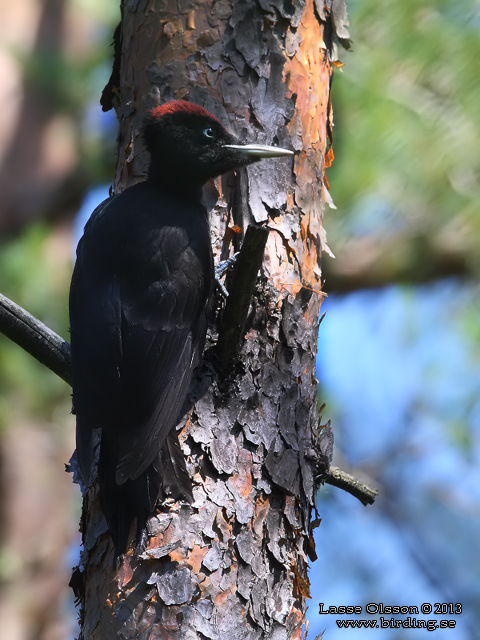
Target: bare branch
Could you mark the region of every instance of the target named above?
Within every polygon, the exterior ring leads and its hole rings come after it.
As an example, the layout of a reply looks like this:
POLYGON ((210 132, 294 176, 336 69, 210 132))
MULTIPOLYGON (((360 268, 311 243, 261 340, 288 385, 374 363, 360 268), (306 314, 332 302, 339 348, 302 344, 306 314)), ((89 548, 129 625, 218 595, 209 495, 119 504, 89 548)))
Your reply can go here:
POLYGON ((448 277, 456 277, 475 276, 468 239, 453 238, 442 233, 436 235, 400 233, 394 236, 384 237, 380 235, 350 239, 341 246, 335 249, 336 260, 326 259, 322 262, 322 274, 325 281, 323 288, 325 292, 343 294, 360 289, 381 287, 394 283, 405 283, 409 284, 424 283, 448 277))
POLYGON ((0 331, 34 357, 71 386, 71 368, 70 345, 53 331, 21 307, 0 293, 0 331))
POLYGON ((324 480, 325 483, 335 486, 349 493, 358 499, 365 506, 373 504, 378 494, 379 491, 361 482, 351 474, 347 473, 336 467, 330 467, 329 475, 324 480))

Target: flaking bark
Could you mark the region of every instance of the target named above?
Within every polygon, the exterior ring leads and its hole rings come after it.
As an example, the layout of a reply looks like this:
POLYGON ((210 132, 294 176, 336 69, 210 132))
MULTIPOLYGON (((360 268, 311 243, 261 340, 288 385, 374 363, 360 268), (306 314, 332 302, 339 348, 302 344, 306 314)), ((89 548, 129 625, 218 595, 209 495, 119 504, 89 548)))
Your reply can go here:
POLYGON ((339 26, 346 28, 340 0, 320 6, 318 1, 243 1, 133 0, 123 2, 122 43, 119 86, 111 89, 120 123, 116 191, 143 178, 146 161, 138 131, 145 110, 171 98, 184 98, 205 106, 234 132, 248 140, 295 148, 295 158, 261 163, 215 184, 217 203, 211 213, 212 239, 217 259, 237 250, 249 222, 269 228, 264 259, 233 365, 220 373, 214 355, 218 332, 213 328, 203 367, 198 370, 190 394, 191 407, 184 417, 180 436, 194 486, 195 502, 191 505, 162 505, 149 522, 149 542, 142 555, 124 555, 117 573, 113 569, 113 546, 97 504, 94 487, 85 495, 83 519, 84 551, 74 579, 81 609, 81 638, 91 640, 111 638, 149 639, 295 640, 301 637, 308 595, 307 559, 315 556, 311 526, 317 480, 326 475, 331 457, 332 438, 329 426, 321 427, 316 402, 315 362, 320 304, 320 258, 325 239, 321 221, 327 194, 324 177, 324 158, 331 132, 330 92, 332 40, 338 27, 332 17, 335 4, 339 26), (233 223, 241 227, 239 234, 230 229, 233 223))

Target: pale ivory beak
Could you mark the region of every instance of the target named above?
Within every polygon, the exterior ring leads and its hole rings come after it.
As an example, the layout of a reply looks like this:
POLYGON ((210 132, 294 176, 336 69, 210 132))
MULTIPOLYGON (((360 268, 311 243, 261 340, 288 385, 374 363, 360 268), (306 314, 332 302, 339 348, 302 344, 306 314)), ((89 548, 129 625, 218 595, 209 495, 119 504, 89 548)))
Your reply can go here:
POLYGON ((289 156, 294 155, 293 151, 282 148, 264 145, 256 144, 234 145, 227 145, 223 145, 224 148, 228 148, 245 153, 248 156, 260 158, 268 158, 289 156))

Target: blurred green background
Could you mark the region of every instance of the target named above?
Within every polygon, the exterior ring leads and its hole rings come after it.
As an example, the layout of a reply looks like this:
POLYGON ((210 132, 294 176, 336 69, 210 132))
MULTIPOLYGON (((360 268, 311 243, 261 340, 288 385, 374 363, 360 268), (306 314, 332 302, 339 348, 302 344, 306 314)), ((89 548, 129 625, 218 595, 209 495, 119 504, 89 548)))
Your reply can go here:
MULTIPOLYGON (((31 312, 68 341, 68 290, 74 255, 72 226, 81 202, 92 185, 112 181, 115 156, 116 116, 102 114, 98 100, 111 72, 113 30, 120 17, 117 0, 19 0, 0 4, 0 195, 0 291, 31 312)), ((67 586, 79 552, 80 493, 63 469, 74 449, 74 419, 71 415, 70 387, 0 334, 0 636, 12 640, 64 640, 78 635, 72 592, 67 586)))
POLYGON ((332 272, 332 282, 326 287, 337 290, 395 281, 414 282, 446 275, 477 275, 479 267, 477 246, 480 229, 480 156, 478 152, 480 89, 478 78, 480 7, 475 0, 415 0, 396 1, 350 0, 348 4, 353 42, 353 52, 340 51, 340 59, 347 64, 334 78, 333 95, 335 119, 334 146, 336 160, 329 174, 333 198, 339 212, 327 216, 326 225, 330 242, 339 259, 335 265, 326 260, 326 273, 332 272))
MULTIPOLYGON (((385 592, 378 574, 395 572, 395 564, 356 563, 360 550, 343 546, 360 539, 361 519, 369 522, 361 545, 371 559, 376 551, 368 542, 373 521, 377 531, 394 526, 393 511, 406 523, 414 507, 400 502, 393 489, 420 475, 431 442, 445 442, 449 452, 457 452, 458 473, 466 473, 478 458, 477 378, 480 367, 478 290, 480 218, 480 137, 478 63, 480 56, 480 5, 472 0, 348 0, 353 51, 338 50, 344 69, 335 72, 333 91, 335 162, 327 173, 336 210, 326 209, 325 222, 329 244, 337 259, 324 258, 328 314, 321 328, 319 365, 320 397, 328 402, 324 417, 332 418, 339 462, 380 485, 385 501, 360 513, 331 490, 321 491, 320 513, 324 519, 318 533, 319 556, 339 543, 339 530, 328 530, 328 522, 342 522, 346 531, 341 550, 352 562, 314 565, 310 573, 315 589, 310 611, 314 612, 320 599, 328 604, 363 604, 363 592, 380 601, 385 592), (450 398, 457 409, 454 418, 443 421, 440 415, 427 436, 413 446, 404 426, 420 407, 433 406, 432 394, 450 398), (400 399, 412 412, 387 427, 399 442, 385 437, 386 424, 375 421, 380 411, 367 391, 373 389, 388 399, 393 414, 400 399), (407 399, 399 391, 413 361, 423 364, 415 375, 417 396, 407 399), (367 421, 386 448, 408 443, 401 460, 387 456, 378 441, 367 441, 367 421), (428 384, 429 377, 455 361, 454 383, 447 373, 440 375, 444 387, 428 384), (325 581, 349 588, 330 592, 330 598, 349 597, 353 602, 326 601, 325 581), (356 363, 341 349, 342 331, 356 337, 350 347, 356 363), (389 363, 396 373, 389 393, 382 391, 389 363), (468 369, 449 343, 469 354, 468 369), (369 333, 360 333, 366 316, 374 323, 369 333), (424 360, 423 344, 439 359, 424 360), (405 320, 402 331, 392 323, 391 317, 405 320), (361 405, 362 422, 356 421, 354 408, 361 405), (357 348, 373 339, 371 351, 357 348), (377 356, 374 346, 386 337, 377 356), (345 317, 355 321, 352 327, 344 324, 345 317), (368 389, 355 382, 368 379, 368 389), (408 364, 397 357, 408 353, 408 364)), ((72 225, 82 199, 93 186, 112 182, 115 147, 115 118, 102 113, 98 101, 111 71, 112 34, 120 13, 115 0, 19 0, 0 5, 0 94, 3 107, 0 120, 0 291, 20 304, 68 340, 67 297, 73 257, 72 225)), ((0 335, 0 628, 9 640, 63 640, 76 634, 68 579, 78 548, 79 495, 63 468, 75 446, 69 387, 0 335)), ((456 494, 445 518, 463 528, 474 525, 471 536, 453 555, 454 562, 477 564, 477 550, 468 545, 478 526, 479 494, 468 488, 456 494), (461 515, 454 507, 469 504, 461 515)), ((415 582, 415 605, 437 583, 417 561, 416 578, 398 574, 398 591, 388 591, 392 598, 415 582)), ((478 621, 478 585, 466 578, 453 594, 474 589, 467 621, 454 638, 470 638, 478 621)), ((424 531, 437 531, 446 525, 438 513, 444 502, 421 501, 416 506, 424 531)), ((462 540, 459 530, 443 540, 418 542, 413 526, 406 531, 416 549, 451 547, 451 540, 462 540)), ((449 464, 428 487, 442 495, 442 480, 453 482, 449 464)), ((400 632, 375 630, 375 638, 424 638, 400 632)), ((388 538, 403 566, 411 554, 388 538)), ((318 633, 327 625, 312 613, 311 628, 318 633)), ((427 564, 439 562, 440 554, 429 558, 427 564)), ((408 487, 414 492, 421 481, 408 487)))
MULTIPOLYGON (((365 615, 366 603, 419 607, 424 603, 433 605, 431 614, 410 617, 455 623, 455 629, 437 630, 441 637, 475 640, 480 620, 480 351, 479 347, 480 85, 478 78, 480 43, 480 4, 471 0, 349 0, 348 4, 353 44, 352 52, 339 51, 343 73, 336 73, 333 84, 335 164, 327 172, 336 209, 325 214, 329 245, 338 258, 324 257, 322 268, 329 296, 321 307, 328 312, 320 328, 318 360, 319 397, 328 404, 324 414, 333 421, 336 443, 333 461, 380 489, 375 505, 366 509, 349 496, 325 486, 319 496, 319 510, 323 520, 315 536, 320 553, 310 572, 313 599, 309 615, 312 637, 326 629, 325 638, 342 639, 350 632, 338 627, 336 619, 374 619, 380 627, 380 615, 365 615), (361 605, 364 616, 319 616, 317 603, 361 605), (435 603, 460 605, 461 614, 444 615, 435 614, 435 603)), ((396 628, 354 629, 355 637, 397 640, 426 638, 426 628, 396 628)), ((395 616, 395 623, 403 624, 408 616, 395 616)))

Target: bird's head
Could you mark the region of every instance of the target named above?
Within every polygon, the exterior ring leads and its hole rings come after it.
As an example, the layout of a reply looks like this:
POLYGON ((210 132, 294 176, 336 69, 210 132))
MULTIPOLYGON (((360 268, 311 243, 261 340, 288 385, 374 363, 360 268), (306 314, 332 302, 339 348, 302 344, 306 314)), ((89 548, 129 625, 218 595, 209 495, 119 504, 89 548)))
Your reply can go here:
POLYGON ((293 155, 292 151, 280 148, 253 144, 242 144, 226 130, 222 123, 202 107, 182 100, 175 100, 150 110, 144 121, 142 131, 145 144, 151 156, 149 172, 149 179, 164 183, 182 184, 200 187, 210 179, 237 168, 245 166, 264 158, 293 155))

